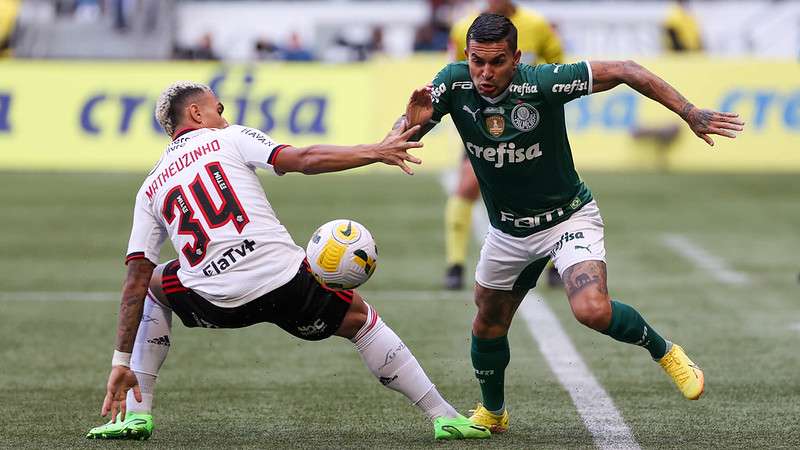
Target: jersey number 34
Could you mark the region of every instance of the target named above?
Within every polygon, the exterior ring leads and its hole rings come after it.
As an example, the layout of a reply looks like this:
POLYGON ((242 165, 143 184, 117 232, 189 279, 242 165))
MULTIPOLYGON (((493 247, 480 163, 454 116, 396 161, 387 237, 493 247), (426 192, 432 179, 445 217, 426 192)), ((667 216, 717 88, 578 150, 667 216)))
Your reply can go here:
MULTIPOLYGON (((188 187, 206 222, 210 228, 219 228, 232 221, 240 235, 249 220, 240 203, 219 162, 213 162, 204 166, 218 195, 222 200, 222 204, 218 208, 214 203, 201 179, 199 173, 188 187)), ((206 230, 197 218, 182 186, 178 185, 171 189, 166 196, 162 212, 164 219, 171 225, 179 214, 178 234, 191 236, 195 239, 193 244, 185 244, 181 250, 191 266, 197 265, 204 259, 210 239, 206 230)))

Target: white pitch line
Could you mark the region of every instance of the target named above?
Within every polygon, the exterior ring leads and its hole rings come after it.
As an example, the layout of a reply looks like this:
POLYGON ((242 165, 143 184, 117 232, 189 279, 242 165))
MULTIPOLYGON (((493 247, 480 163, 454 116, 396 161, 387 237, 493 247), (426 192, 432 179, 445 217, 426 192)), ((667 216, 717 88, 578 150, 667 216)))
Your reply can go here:
POLYGON ((639 449, 639 446, 612 400, 590 371, 553 313, 543 300, 534 294, 529 294, 521 304, 520 309, 530 332, 551 369, 560 383, 569 394, 587 429, 593 437, 595 443, 599 449, 639 449))
POLYGON ((685 235, 668 233, 661 236, 664 244, 699 267, 707 272, 718 281, 724 284, 735 285, 741 286, 750 284, 752 280, 744 273, 738 272, 728 267, 726 263, 721 259, 711 254, 700 246, 689 240, 685 235))

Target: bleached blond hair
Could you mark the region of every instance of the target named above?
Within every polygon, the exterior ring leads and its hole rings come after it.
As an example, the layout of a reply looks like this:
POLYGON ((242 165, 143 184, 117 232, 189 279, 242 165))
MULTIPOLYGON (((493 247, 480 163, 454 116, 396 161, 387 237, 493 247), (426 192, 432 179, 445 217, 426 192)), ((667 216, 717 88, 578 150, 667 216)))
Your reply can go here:
POLYGON ((164 130, 167 135, 171 136, 175 133, 180 110, 178 111, 184 101, 190 96, 199 93, 203 91, 212 92, 211 88, 205 84, 188 81, 176 81, 168 87, 160 94, 155 107, 155 118, 164 130))

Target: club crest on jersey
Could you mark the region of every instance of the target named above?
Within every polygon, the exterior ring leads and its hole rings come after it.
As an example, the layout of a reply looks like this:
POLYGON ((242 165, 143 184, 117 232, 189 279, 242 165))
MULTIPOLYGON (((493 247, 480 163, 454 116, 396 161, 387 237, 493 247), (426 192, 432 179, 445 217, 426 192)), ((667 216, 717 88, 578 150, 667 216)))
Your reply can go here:
POLYGON ((523 132, 533 130, 538 125, 539 119, 539 113, 534 107, 527 103, 520 103, 513 108, 511 112, 511 120, 514 127, 518 130, 523 132))
POLYGON ((499 115, 493 115, 486 118, 485 121, 487 129, 492 136, 497 137, 501 136, 505 129, 505 120, 503 116, 499 115))

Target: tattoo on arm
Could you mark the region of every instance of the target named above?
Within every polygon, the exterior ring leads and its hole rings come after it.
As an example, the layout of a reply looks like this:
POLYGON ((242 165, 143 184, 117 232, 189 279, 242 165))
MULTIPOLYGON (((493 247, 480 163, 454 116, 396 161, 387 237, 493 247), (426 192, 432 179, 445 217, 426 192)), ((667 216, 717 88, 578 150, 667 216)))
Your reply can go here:
POLYGON ((565 270, 563 277, 566 292, 569 298, 589 287, 593 287, 598 290, 604 295, 608 295, 606 263, 600 261, 586 261, 574 265, 565 270))
POLYGON ((703 110, 695 109, 690 112, 689 116, 685 120, 695 127, 700 130, 706 130, 708 129, 713 118, 713 112, 708 110, 703 110))
POLYGON ((406 122, 406 116, 407 115, 403 114, 396 120, 392 127, 392 130, 395 130, 403 128, 406 122))
POLYGON ((132 352, 134 341, 142 314, 144 301, 155 265, 145 259, 132 260, 128 265, 127 277, 124 285, 120 307, 116 344, 118 350, 124 352, 132 352))
POLYGON ((688 119, 690 113, 695 107, 693 104, 687 101, 686 103, 679 114, 680 117, 685 120, 689 120, 688 119))

